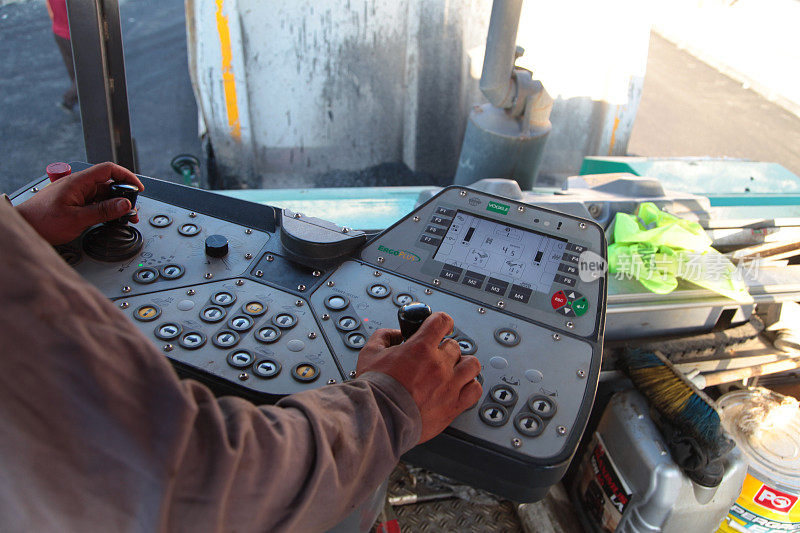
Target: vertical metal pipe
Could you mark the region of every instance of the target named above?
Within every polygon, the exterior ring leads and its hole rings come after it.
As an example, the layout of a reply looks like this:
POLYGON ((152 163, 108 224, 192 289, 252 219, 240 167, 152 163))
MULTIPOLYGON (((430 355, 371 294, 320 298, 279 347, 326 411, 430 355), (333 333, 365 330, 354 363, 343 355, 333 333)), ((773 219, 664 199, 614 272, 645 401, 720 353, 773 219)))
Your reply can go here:
POLYGON ((512 105, 514 92, 514 83, 512 79, 512 72, 515 59, 516 39, 523 0, 494 0, 491 14, 481 78, 479 88, 493 105, 506 109, 512 105))
POLYGON ((136 164, 131 133, 118 0, 67 0, 67 8, 76 78, 87 159, 92 163, 113 161, 135 172, 136 164))

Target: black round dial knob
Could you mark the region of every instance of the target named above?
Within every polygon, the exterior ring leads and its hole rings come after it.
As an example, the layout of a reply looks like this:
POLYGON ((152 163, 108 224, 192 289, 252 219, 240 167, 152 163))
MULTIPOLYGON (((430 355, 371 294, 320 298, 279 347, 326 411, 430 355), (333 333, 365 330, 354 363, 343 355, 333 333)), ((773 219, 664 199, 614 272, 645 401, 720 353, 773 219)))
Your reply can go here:
POLYGON ((127 214, 114 221, 114 222, 127 223, 131 217, 135 214, 135 208, 138 197, 139 190, 136 186, 125 183, 115 183, 110 184, 110 196, 113 198, 124 198, 128 199, 131 205, 131 211, 127 214))
POLYGON ((228 239, 224 236, 215 234, 207 237, 205 241, 205 249, 206 253, 209 257, 222 258, 228 254, 228 239))
POLYGON ((419 328, 422 324, 432 313, 431 308, 426 304, 419 302, 412 302, 401 307, 398 311, 398 319, 403 339, 406 340, 412 336, 419 328))

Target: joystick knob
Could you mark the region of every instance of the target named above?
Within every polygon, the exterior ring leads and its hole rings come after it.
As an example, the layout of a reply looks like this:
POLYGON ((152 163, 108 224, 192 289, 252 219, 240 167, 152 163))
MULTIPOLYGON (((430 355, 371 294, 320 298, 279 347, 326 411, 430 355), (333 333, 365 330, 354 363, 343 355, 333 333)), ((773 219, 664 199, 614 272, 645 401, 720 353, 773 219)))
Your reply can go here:
POLYGON ((426 304, 419 302, 412 302, 401 307, 398 311, 398 319, 403 339, 408 340, 419 328, 422 324, 432 313, 431 308, 426 304))
POLYGON ((222 258, 228 254, 228 239, 222 235, 215 234, 207 237, 205 241, 205 252, 209 257, 218 258, 222 258))
POLYGON ((127 214, 114 221, 114 222, 127 223, 132 215, 135 214, 134 208, 135 208, 138 197, 139 190, 136 186, 124 183, 112 183, 110 187, 110 196, 113 198, 124 198, 128 199, 131 205, 131 211, 127 214))

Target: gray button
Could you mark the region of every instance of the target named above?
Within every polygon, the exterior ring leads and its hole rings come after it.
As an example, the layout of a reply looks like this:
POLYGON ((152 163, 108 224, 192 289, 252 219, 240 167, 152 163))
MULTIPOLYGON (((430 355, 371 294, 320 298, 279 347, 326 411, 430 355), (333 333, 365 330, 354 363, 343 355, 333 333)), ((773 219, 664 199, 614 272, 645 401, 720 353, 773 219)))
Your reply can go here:
POLYGON ((544 429, 545 425, 541 419, 537 415, 529 413, 521 413, 514 419, 514 424, 517 430, 523 435, 529 437, 535 437, 541 434, 544 429))
POLYGON ((503 385, 495 385, 490 391, 490 396, 493 401, 505 406, 512 406, 516 402, 517 396, 516 392, 510 387, 503 385))
POLYGON ((272 322, 277 326, 284 329, 288 329, 292 327, 296 324, 297 320, 295 316, 289 313, 281 313, 274 316, 272 322))
POLYGON ((551 418, 556 413, 556 403, 550 398, 543 395, 535 395, 528 399, 528 406, 531 411, 543 419, 551 418))
POLYGON ((245 331, 252 327, 253 323, 253 319, 249 317, 240 315, 232 318, 229 323, 230 327, 236 331, 245 331))
POLYGON ((157 279, 159 275, 158 271, 152 268, 146 268, 148 267, 139 269, 134 273, 133 278, 136 282, 143 284, 148 284, 153 282, 157 279))
POLYGON ((213 295, 212 300, 216 304, 225 306, 229 305, 235 301, 235 296, 228 292, 223 291, 217 293, 213 295))
POLYGON ((367 291, 370 296, 377 298, 383 298, 389 295, 391 291, 388 286, 378 283, 377 283, 370 286, 367 291))
POLYGON ((229 347, 233 346, 237 343, 239 339, 237 334, 231 331, 223 331, 214 336, 214 344, 220 347, 229 347))
POLYGON ((201 347, 205 342, 205 337, 202 333, 196 332, 188 332, 181 337, 179 344, 183 347, 187 349, 195 349, 201 347))
POLYGON ((304 342, 298 339, 293 339, 288 341, 286 345, 289 350, 293 352, 298 352, 302 351, 305 347, 304 342))
POLYGON ((197 235, 200 231, 200 227, 194 224, 187 223, 182 225, 178 230, 181 235, 188 236, 192 236, 197 235))
POLYGON ((166 279, 170 280, 180 278, 184 273, 184 269, 180 265, 172 264, 161 267, 161 275, 166 279))
POLYGON ((235 368, 240 369, 246 368, 254 361, 254 357, 251 353, 246 350, 237 350, 229 354, 227 360, 229 364, 235 368))
POLYGON ((510 347, 518 344, 520 340, 518 334, 513 329, 507 328, 502 328, 495 331, 494 336, 498 343, 502 345, 510 347))
POLYGON ((191 310, 195 306, 195 302, 193 300, 185 299, 186 300, 182 300, 177 304, 177 308, 182 311, 186 311, 191 310))
POLYGON ((470 355, 475 353, 476 349, 475 343, 471 339, 463 338, 456 339, 462 354, 463 355, 470 355))
POLYGON ((343 331, 351 331, 357 329, 359 326, 359 322, 355 318, 348 316, 344 316, 339 319, 337 323, 337 328, 343 331))
POLYGON ((209 306, 202 310, 201 315, 201 319, 208 322, 217 322, 223 319, 226 313, 222 308, 217 307, 213 306, 209 306))
POLYGON ((542 381, 543 377, 542 372, 536 369, 527 369, 524 374, 527 380, 533 383, 538 383, 542 381))
POLYGON ((504 369, 508 367, 508 362, 504 357, 495 356, 490 359, 489 362, 492 367, 496 369, 504 369))
POLYGON ((394 298, 394 303, 399 306, 403 306, 413 302, 415 300, 414 296, 408 293, 398 293, 394 298))
POLYGON ((170 340, 176 338, 180 333, 182 328, 178 324, 168 323, 160 326, 156 329, 155 335, 159 338, 163 340, 170 340))
POLYGON ((334 295, 328 297, 325 302, 326 307, 332 310, 339 310, 343 309, 347 307, 349 303, 346 297, 338 295, 334 295))
POLYGON ((280 332, 276 329, 270 326, 266 326, 258 330, 255 334, 256 339, 262 342, 269 343, 275 342, 280 336, 280 332))
POLYGON ((158 214, 153 216, 150 220, 150 224, 154 226, 159 228, 168 226, 172 223, 172 219, 168 215, 162 214, 158 214))
POLYGON ((501 426, 506 423, 508 416, 508 411, 502 405, 491 403, 487 403, 482 406, 479 412, 479 416, 483 422, 491 426, 501 426))
POLYGON ((366 341, 365 336, 359 333, 350 333, 345 339, 345 343, 348 347, 356 349, 360 349, 365 345, 366 341))
POLYGON ((257 376, 264 378, 271 378, 275 376, 280 372, 281 368, 280 364, 273 360, 269 359, 265 359, 256 363, 253 369, 253 373, 257 376))

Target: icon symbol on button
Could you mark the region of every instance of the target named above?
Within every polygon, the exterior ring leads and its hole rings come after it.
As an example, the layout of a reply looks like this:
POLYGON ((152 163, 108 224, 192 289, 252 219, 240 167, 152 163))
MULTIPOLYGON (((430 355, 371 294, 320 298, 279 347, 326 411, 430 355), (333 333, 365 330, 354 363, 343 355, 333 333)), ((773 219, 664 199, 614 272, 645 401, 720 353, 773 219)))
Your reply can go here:
POLYGON ((134 314, 135 318, 141 321, 150 321, 154 320, 160 316, 161 312, 160 308, 154 305, 144 305, 138 308, 137 308, 134 314))
POLYGON ((377 298, 383 298, 390 294, 390 289, 386 286, 382 284, 372 284, 367 291, 370 296, 377 298))
POLYGON ((506 423, 508 416, 508 411, 502 405, 493 403, 485 403, 479 411, 479 415, 482 421, 488 425, 498 427, 506 423))
POLYGON ((255 335, 256 339, 262 342, 267 343, 271 343, 276 341, 280 336, 280 332, 276 329, 270 326, 266 326, 258 330, 255 335))
POLYGON ((351 331, 358 328, 359 324, 358 320, 350 316, 346 316, 339 319, 337 323, 338 330, 347 331, 351 331))
POLYGON ((226 312, 221 308, 214 306, 210 306, 203 309, 201 313, 201 319, 207 322, 217 322, 221 320, 225 316, 226 312))
POLYGON ((568 300, 566 294, 562 291, 558 291, 552 295, 551 300, 551 306, 556 310, 562 307, 567 304, 568 300))
POLYGON ((235 368, 239 369, 243 369, 247 367, 254 361, 254 357, 249 351, 245 350, 237 350, 230 353, 227 358, 228 364, 235 368))
POLYGON ((362 334, 358 333, 350 333, 345 339, 345 344, 349 347, 355 349, 360 349, 364 346, 366 342, 366 338, 362 334))
POLYGON ((253 368, 253 372, 256 376, 267 379, 274 377, 279 374, 281 367, 279 363, 271 359, 263 359, 258 361, 253 368))
POLYGON ((181 327, 176 324, 171 323, 167 323, 160 326, 156 329, 155 336, 163 340, 170 340, 175 338, 179 335, 181 331, 181 327))
POLYGON ((291 328, 296 324, 296 320, 295 316, 288 313, 281 313, 273 317, 273 323, 280 328, 287 329, 291 328))
POLYGON ((187 349, 195 349, 201 347, 205 342, 205 337, 202 333, 196 332, 188 332, 182 336, 179 342, 181 346, 187 349))
POLYGON ((220 347, 230 347, 234 345, 238 342, 238 336, 234 332, 226 331, 222 331, 215 336, 213 340, 214 344, 220 347))
POLYGON ((311 363, 298 363, 292 370, 292 377, 296 380, 302 382, 311 382, 318 378, 319 372, 316 366, 311 363))

